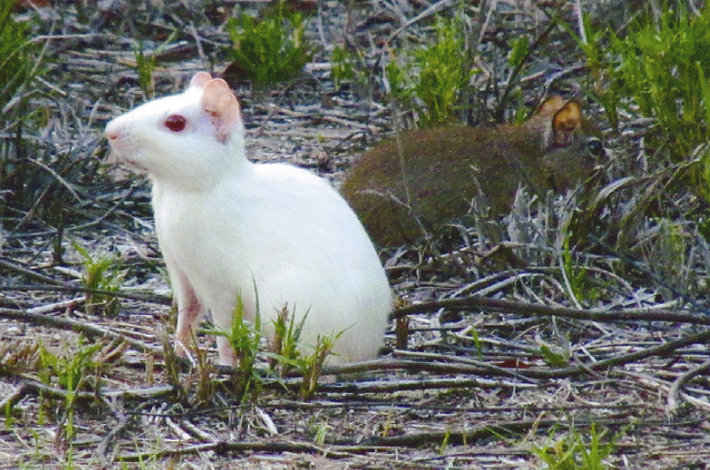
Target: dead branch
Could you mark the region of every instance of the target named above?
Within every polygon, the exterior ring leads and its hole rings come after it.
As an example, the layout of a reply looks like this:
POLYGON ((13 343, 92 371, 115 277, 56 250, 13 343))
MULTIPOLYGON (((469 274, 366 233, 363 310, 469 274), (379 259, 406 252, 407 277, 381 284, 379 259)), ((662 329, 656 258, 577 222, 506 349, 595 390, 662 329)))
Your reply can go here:
MULTIPOLYGON (((70 392, 47 385, 31 377, 21 374, 4 374, 0 369, 0 375, 10 375, 21 379, 21 384, 18 389, 0 403, 3 407, 7 406, 11 407, 18 402, 24 397, 30 395, 41 395, 47 398, 62 400, 67 400, 70 392)), ((94 393, 78 391, 73 393, 73 400, 83 402, 90 401, 94 401, 98 398, 94 393)))
MULTIPOLYGON (((464 445, 470 445, 479 440, 492 438, 515 437, 533 430, 549 429, 555 426, 572 426, 576 429, 588 429, 593 422, 575 421, 573 425, 557 419, 545 420, 530 420, 494 423, 470 430, 439 431, 408 434, 388 437, 374 437, 364 441, 364 444, 375 446, 400 447, 418 447, 426 445, 442 445, 442 443, 464 445)), ((628 425, 628 419, 608 418, 594 419, 594 424, 612 427, 618 427, 628 425)))
POLYGON ((489 438, 511 437, 525 433, 534 428, 548 429, 553 426, 561 424, 559 420, 528 420, 524 421, 504 422, 488 425, 471 430, 440 431, 406 434, 398 436, 374 437, 365 441, 366 444, 377 446, 419 447, 425 445, 441 445, 445 440, 450 444, 471 444, 479 440, 489 438))
POLYGON ((134 418, 134 415, 125 414, 121 414, 118 423, 115 424, 103 438, 96 448, 95 453, 99 458, 104 466, 108 464, 108 453, 112 444, 113 440, 131 424, 134 418))
POLYGON ((4 318, 21 322, 54 327, 81 333, 88 337, 95 338, 100 338, 105 337, 113 339, 120 339, 141 351, 162 354, 162 348, 150 345, 143 342, 103 327, 82 322, 72 319, 33 313, 23 310, 0 308, 0 318, 4 318))
POLYGON ((11 393, 4 398, 0 403, 0 410, 7 410, 12 408, 26 396, 31 392, 31 386, 29 386, 25 383, 23 383, 18 387, 11 393))
POLYGON ((319 446, 305 442, 267 442, 263 441, 253 442, 218 441, 185 447, 148 452, 123 454, 116 457, 116 461, 128 462, 145 461, 149 459, 184 455, 199 454, 207 451, 211 451, 217 454, 223 454, 229 452, 290 452, 311 453, 333 458, 348 458, 354 453, 359 453, 377 450, 376 448, 364 446, 319 446))
POLYGON ((63 285, 63 282, 55 279, 51 277, 38 273, 32 270, 16 264, 1 258, 0 259, 0 267, 11 271, 16 272, 28 277, 51 284, 59 286, 63 285))
MULTIPOLYGON (((437 362, 430 360, 422 361, 404 360, 382 359, 351 364, 327 366, 323 370, 323 375, 336 375, 378 371, 397 370, 405 370, 411 372, 421 372, 425 371, 434 373, 449 374, 459 374, 463 373, 467 374, 484 375, 507 376, 515 376, 516 372, 478 362, 474 363, 464 363, 453 356, 438 355, 437 362), (440 361, 447 357, 450 363, 444 363, 440 361)), ((398 351, 400 353, 405 354, 408 352, 398 351)), ((410 353, 414 355, 417 353, 410 353)))
MULTIPOLYGON (((679 349, 696 343, 703 344, 710 339, 710 329, 694 334, 688 335, 677 340, 646 348, 641 350, 591 363, 571 367, 550 369, 535 368, 521 369, 515 369, 514 376, 518 378, 532 379, 573 377, 629 363, 650 357, 667 355, 679 349)), ((323 371, 328 374, 341 374, 380 370, 403 369, 412 371, 433 370, 459 371, 461 366, 457 365, 450 370, 448 364, 435 363, 419 361, 405 361, 377 360, 342 366, 330 366, 323 371)), ((474 367, 471 373, 493 376, 514 374, 512 371, 506 374, 492 368, 474 367)), ((426 388, 427 380, 418 381, 419 388, 426 388)), ((431 382, 432 388, 438 388, 437 379, 431 382)), ((325 391, 328 385, 323 385, 321 390, 325 391)), ((387 389, 393 383, 388 382, 387 389)), ((353 390, 362 392, 367 390, 353 390)), ((410 387, 409 383, 403 386, 410 387)))
POLYGON ((710 316, 706 316, 662 310, 640 309, 627 309, 619 311, 604 311, 596 309, 583 310, 565 307, 555 307, 531 303, 489 298, 474 295, 460 298, 440 300, 408 306, 396 309, 392 314, 396 318, 417 313, 423 313, 436 311, 440 309, 459 310, 474 308, 487 308, 492 310, 521 315, 532 315, 540 317, 557 316, 567 318, 604 322, 625 321, 658 321, 710 325, 710 316))
POLYGON ((678 407, 678 399, 680 388, 696 376, 707 373, 710 368, 710 359, 697 367, 691 369, 678 377, 671 386, 668 394, 667 407, 669 413, 673 413, 678 407))
MULTIPOLYGON (((21 384, 16 390, 0 402, 0 410, 9 405, 11 407, 18 402, 25 396, 32 394, 39 395, 40 393, 47 398, 66 400, 68 392, 45 384, 32 377, 26 375, 4 370, 0 368, 0 376, 13 377, 20 380, 21 384)), ((173 394, 176 389, 170 384, 139 389, 119 390, 108 390, 95 392, 75 392, 74 400, 83 401, 89 400, 94 401, 99 398, 131 400, 132 399, 152 399, 173 394)))
POLYGON ((528 369, 519 371, 520 375, 538 378, 558 378, 578 376, 594 371, 603 370, 611 367, 625 364, 654 356, 661 356, 666 355, 681 348, 697 343, 703 344, 710 339, 710 329, 708 329, 676 340, 640 350, 632 353, 610 358, 593 363, 574 367, 544 370, 542 369, 528 369))
POLYGON ((416 390, 450 388, 469 388, 474 387, 483 389, 502 388, 525 389, 534 389, 540 386, 535 384, 505 381, 456 377, 448 378, 435 377, 433 378, 391 380, 325 384, 319 384, 319 391, 325 393, 357 394, 362 393, 384 393, 409 390, 416 390))
POLYGON ((128 292, 85 288, 87 287, 64 284, 59 281, 54 281, 54 285, 49 286, 45 285, 22 285, 0 286, 0 291, 17 291, 21 292, 28 291, 60 292, 81 293, 88 293, 120 298, 148 302, 161 305, 172 305, 172 300, 170 297, 151 294, 135 293, 128 292))

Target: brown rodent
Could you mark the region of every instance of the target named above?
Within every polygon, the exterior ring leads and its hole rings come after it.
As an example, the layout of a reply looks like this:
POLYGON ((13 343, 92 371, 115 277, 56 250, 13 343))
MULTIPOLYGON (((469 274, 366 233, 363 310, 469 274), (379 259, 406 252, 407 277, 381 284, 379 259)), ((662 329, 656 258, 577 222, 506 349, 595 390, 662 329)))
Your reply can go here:
POLYGON ((534 117, 520 125, 503 125, 491 128, 475 128, 464 126, 453 126, 407 131, 364 154, 351 168, 340 191, 355 210, 373 239, 379 246, 394 246, 413 241, 470 212, 473 199, 484 201, 488 215, 500 215, 510 209, 518 187, 524 186, 539 194, 573 187, 580 181, 590 176, 598 158, 605 154, 598 132, 587 122, 577 101, 567 101, 554 95, 542 104, 534 117))

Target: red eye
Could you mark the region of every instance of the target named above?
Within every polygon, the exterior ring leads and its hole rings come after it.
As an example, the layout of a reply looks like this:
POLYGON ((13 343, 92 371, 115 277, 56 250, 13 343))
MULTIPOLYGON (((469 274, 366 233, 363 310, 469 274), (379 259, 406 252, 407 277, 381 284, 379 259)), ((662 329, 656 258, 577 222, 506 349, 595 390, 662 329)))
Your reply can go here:
POLYGON ((180 132, 185 129, 186 124, 186 120, 183 116, 174 114, 176 115, 171 115, 166 118, 165 122, 165 126, 171 131, 176 132, 180 132))

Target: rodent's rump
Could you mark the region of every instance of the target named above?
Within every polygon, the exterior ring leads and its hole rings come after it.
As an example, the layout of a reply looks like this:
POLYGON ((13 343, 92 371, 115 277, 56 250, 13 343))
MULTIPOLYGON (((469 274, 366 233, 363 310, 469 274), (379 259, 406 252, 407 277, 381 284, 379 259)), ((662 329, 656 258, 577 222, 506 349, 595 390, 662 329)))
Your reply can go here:
MULTIPOLYGON (((253 321, 258 309, 264 334, 273 337, 273 320, 285 306, 298 322, 306 315, 300 341, 305 345, 315 345, 318 336, 337 336, 330 363, 349 362, 373 358, 383 343, 384 332, 392 305, 391 293, 383 267, 366 232, 344 199, 324 180, 302 169, 283 164, 253 164, 245 156, 244 133, 238 102, 226 83, 202 72, 195 75, 185 93, 151 101, 109 122, 105 133, 117 158, 149 174, 153 184, 152 202, 158 239, 178 306, 177 346, 186 353, 195 323, 204 311, 209 311, 217 328, 230 329, 237 298, 243 302, 247 319, 253 321)), ((233 365, 237 359, 224 338, 217 338, 221 364, 233 365)))
POLYGON ((394 246, 413 241, 467 214, 474 199, 485 207, 478 206, 490 215, 499 215, 510 209, 518 188, 523 185, 538 193, 574 187, 578 182, 590 176, 598 158, 604 151, 600 140, 584 118, 579 103, 555 96, 545 101, 533 118, 521 125, 505 125, 492 128, 475 128, 459 125, 402 132, 397 138, 386 141, 363 155, 350 169, 340 191, 356 211, 374 241, 381 246, 394 246))

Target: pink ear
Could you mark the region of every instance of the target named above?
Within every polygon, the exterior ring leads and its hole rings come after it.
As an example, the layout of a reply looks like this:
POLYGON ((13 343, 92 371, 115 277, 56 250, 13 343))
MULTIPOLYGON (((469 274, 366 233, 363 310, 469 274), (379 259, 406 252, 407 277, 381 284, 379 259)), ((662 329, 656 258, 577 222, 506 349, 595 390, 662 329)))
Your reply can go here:
POLYGON ((203 88, 212 78, 210 74, 206 72, 197 72, 193 77, 190 82, 189 88, 196 87, 203 88))
POLYGON ((240 112, 240 108, 236 98, 225 81, 221 79, 212 79, 204 85, 204 92, 202 98, 202 109, 211 116, 211 121, 215 128, 216 136, 220 142, 225 143, 232 132, 237 127, 241 120, 240 112))

